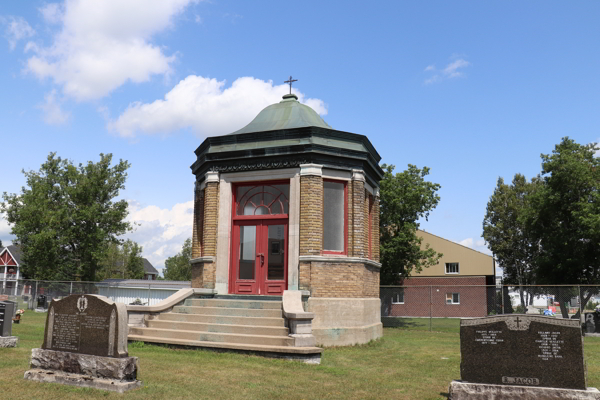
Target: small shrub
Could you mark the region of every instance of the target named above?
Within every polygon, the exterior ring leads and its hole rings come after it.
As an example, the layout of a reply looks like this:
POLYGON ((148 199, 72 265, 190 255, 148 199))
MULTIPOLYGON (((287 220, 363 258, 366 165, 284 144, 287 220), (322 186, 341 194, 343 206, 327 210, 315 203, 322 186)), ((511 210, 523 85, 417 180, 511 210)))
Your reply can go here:
POLYGON ((520 314, 524 314, 525 312, 525 311, 522 305, 517 306, 514 310, 515 310, 514 313, 520 314))

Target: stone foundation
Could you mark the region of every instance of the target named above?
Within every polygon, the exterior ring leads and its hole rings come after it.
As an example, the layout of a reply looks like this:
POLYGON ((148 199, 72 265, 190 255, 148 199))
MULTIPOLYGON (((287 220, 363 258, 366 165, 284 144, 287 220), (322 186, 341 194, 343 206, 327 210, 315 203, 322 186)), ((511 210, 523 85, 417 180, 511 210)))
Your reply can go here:
POLYGON ((6 348, 17 347, 19 339, 15 336, 0 336, 0 348, 6 348))
POLYGON ((325 346, 342 346, 367 343, 383 336, 383 327, 380 316, 380 298, 318 298, 310 297, 307 304, 307 311, 315 314, 312 324, 312 331, 318 345, 325 346))
POLYGON ((589 388, 586 390, 564 389, 543 387, 533 387, 506 385, 498 385, 474 383, 470 383, 458 381, 454 381, 450 384, 449 391, 449 400, 486 400, 490 399, 499 400, 538 400, 542 399, 547 400, 600 400, 600 392, 595 388, 589 388))
POLYGON ((141 386, 141 382, 137 381, 138 357, 128 357, 118 358, 97 356, 36 348, 32 350, 30 369, 25 372, 24 379, 40 382, 46 382, 61 383, 75 386, 88 387, 121 392, 141 386))

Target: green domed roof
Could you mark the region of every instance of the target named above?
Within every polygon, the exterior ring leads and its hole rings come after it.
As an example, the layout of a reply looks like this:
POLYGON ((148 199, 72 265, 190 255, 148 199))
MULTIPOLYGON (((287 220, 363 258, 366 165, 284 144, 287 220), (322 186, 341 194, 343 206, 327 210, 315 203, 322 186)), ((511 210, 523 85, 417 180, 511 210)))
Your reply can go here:
POLYGON ((283 101, 269 106, 264 109, 247 125, 243 128, 230 134, 238 134, 296 128, 307 127, 311 126, 332 129, 312 108, 298 102, 297 96, 293 94, 288 94, 283 96, 283 101))

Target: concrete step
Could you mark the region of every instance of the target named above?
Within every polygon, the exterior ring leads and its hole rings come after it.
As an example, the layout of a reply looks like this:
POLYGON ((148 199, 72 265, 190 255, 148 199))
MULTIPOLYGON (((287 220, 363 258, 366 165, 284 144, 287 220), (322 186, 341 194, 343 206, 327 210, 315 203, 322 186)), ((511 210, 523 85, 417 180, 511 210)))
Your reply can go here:
POLYGON ((274 336, 288 337, 288 328, 283 327, 261 326, 226 324, 189 322, 158 320, 147 320, 145 325, 149 328, 155 328, 176 330, 195 331, 206 332, 223 333, 274 336))
POLYGON ((320 363, 321 354, 324 349, 316 347, 296 347, 263 345, 253 345, 236 343, 222 342, 219 343, 215 342, 199 341, 151 336, 145 335, 129 334, 128 341, 141 341, 145 342, 197 347, 221 350, 226 350, 256 353, 260 355, 294 359, 311 363, 320 363))
POLYGON ((187 314, 170 312, 168 313, 162 313, 155 317, 152 317, 147 320, 177 321, 212 324, 227 324, 251 326, 285 327, 285 323, 284 319, 280 317, 276 318, 264 317, 249 317, 237 316, 215 315, 191 314, 187 314))
POLYGON ((186 299, 184 305, 187 306, 214 307, 234 308, 257 309, 269 309, 282 310, 282 301, 266 301, 244 300, 218 299, 186 299))
POLYGON ((201 332, 190 330, 180 330, 164 329, 144 327, 129 327, 129 337, 136 336, 146 337, 145 336, 160 338, 164 340, 169 339, 175 339, 204 342, 228 343, 232 343, 254 345, 287 346, 293 347, 294 343, 294 339, 289 337, 277 336, 255 335, 228 333, 201 332))
POLYGON ((259 317, 282 318, 283 314, 282 309, 261 309, 239 308, 213 307, 185 306, 177 306, 173 307, 173 312, 177 313, 190 314, 215 315, 228 316, 253 317, 259 317))

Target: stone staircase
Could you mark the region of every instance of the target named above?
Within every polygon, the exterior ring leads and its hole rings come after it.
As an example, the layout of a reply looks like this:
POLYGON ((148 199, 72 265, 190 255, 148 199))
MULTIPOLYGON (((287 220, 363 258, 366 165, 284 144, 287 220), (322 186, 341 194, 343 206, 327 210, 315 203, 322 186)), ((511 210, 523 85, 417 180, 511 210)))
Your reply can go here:
POLYGON ((188 298, 180 305, 174 306, 171 311, 145 316, 142 326, 130 326, 128 340, 168 344, 173 345, 207 348, 218 350, 257 354, 269 357, 294 359, 310 363, 319 363, 322 349, 317 347, 295 347, 295 337, 290 337, 283 315, 281 298, 269 296, 221 296, 216 298, 188 298))

